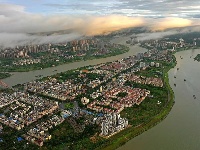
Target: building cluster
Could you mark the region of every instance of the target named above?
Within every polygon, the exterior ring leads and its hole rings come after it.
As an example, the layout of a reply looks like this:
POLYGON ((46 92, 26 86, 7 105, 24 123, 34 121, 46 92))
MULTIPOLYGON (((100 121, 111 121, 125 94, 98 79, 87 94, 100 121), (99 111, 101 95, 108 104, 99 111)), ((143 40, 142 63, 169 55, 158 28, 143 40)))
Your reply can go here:
POLYGON ((0 108, 4 107, 13 103, 18 100, 16 98, 16 97, 13 96, 13 94, 4 93, 0 93, 0 108))
POLYGON ((154 86, 159 87, 163 87, 163 82, 161 78, 151 77, 147 77, 136 75, 132 73, 126 73, 128 74, 123 74, 123 75, 122 77, 127 80, 129 81, 133 81, 133 82, 141 84, 145 84, 154 86))
POLYGON ((119 132, 124 129, 128 127, 128 120, 126 118, 122 118, 121 119, 120 114, 110 113, 112 114, 108 114, 104 115, 104 119, 101 124, 101 131, 100 136, 107 137, 111 136, 118 132, 119 132))
POLYGON ((0 58, 20 58, 29 57, 29 54, 32 53, 44 52, 54 50, 52 49, 51 48, 51 44, 43 44, 41 45, 30 45, 22 46, 18 46, 14 48, 7 48, 1 49, 0 58))
POLYGON ((41 59, 21 59, 17 61, 12 62, 14 63, 12 64, 16 66, 25 65, 36 64, 41 63, 41 59))
POLYGON ((149 40, 142 43, 144 45, 148 47, 153 49, 154 48, 160 50, 176 50, 180 48, 187 47, 194 47, 199 45, 200 38, 186 39, 184 40, 183 38, 177 39, 173 39, 165 38, 167 39, 155 40, 149 40))
POLYGON ((153 61, 161 61, 168 62, 169 63, 173 61, 173 57, 169 52, 168 50, 159 51, 155 49, 151 49, 153 50, 149 50, 150 56, 149 58, 153 61))
POLYGON ((3 124, 10 126, 10 127, 15 129, 20 130, 26 126, 30 125, 31 124, 46 115, 50 114, 54 112, 58 109, 58 104, 47 99, 44 99, 40 97, 35 96, 31 96, 25 93, 20 92, 16 92, 12 94, 7 96, 6 97, 6 93, 1 94, 1 99, 8 98, 12 101, 9 103, 6 102, 3 108, 4 108, 4 110, 8 109, 9 111, 10 112, 1 113, 0 116, 0 122, 3 124))
POLYGON ((100 100, 96 99, 93 101, 87 104, 87 108, 97 112, 101 112, 106 114, 109 113, 115 113, 119 114, 121 111, 127 107, 131 107, 135 104, 139 105, 150 93, 151 92, 145 89, 136 88, 132 88, 128 86, 115 86, 112 88, 106 89, 104 90, 98 95, 102 97, 102 99, 100 100), (123 97, 120 97, 116 96, 120 93, 126 93, 127 95, 123 97), (116 100, 113 100, 114 99, 116 100))
POLYGON ((39 146, 43 146, 44 141, 46 141, 51 140, 51 136, 48 132, 48 130, 53 128, 60 124, 64 121, 64 118, 61 117, 57 115, 53 115, 52 117, 48 118, 48 120, 43 122, 41 122, 38 124, 33 128, 32 128, 25 133, 27 134, 23 134, 23 136, 26 140, 39 146))
POLYGON ((71 80, 68 80, 64 82, 60 83, 57 79, 53 78, 49 78, 48 80, 42 81, 35 81, 27 83, 26 87, 29 92, 38 93, 42 94, 43 95, 55 98, 60 100, 73 99, 79 94, 83 92, 81 91, 85 91, 81 84, 72 84, 74 83, 69 81, 71 80))
POLYGON ((115 73, 120 73, 120 72, 129 68, 135 65, 137 61, 138 62, 139 61, 136 56, 130 56, 126 58, 125 58, 115 61, 114 61, 110 63, 104 64, 106 65, 101 65, 100 68, 102 70, 109 70, 114 72, 115 73))
POLYGON ((101 50, 106 49, 104 48, 108 47, 112 45, 109 43, 105 43, 97 39, 87 39, 83 40, 75 40, 70 42, 64 43, 54 44, 50 44, 32 45, 21 46, 17 46, 14 48, 2 48, 1 51, 0 58, 20 58, 29 57, 29 54, 32 53, 47 52, 54 53, 58 53, 59 51, 58 47, 62 46, 63 48, 64 46, 65 51, 75 51, 73 52, 80 51, 86 51, 90 50, 90 46, 92 48, 97 48, 101 50))
MULTIPOLYGON (((26 90, 30 92, 36 93, 40 93, 40 94, 58 99, 63 101, 67 99, 69 100, 73 100, 77 95, 84 93, 89 89, 87 88, 94 88, 104 82, 105 78, 104 78, 101 80, 97 78, 98 79, 89 79, 84 72, 84 75, 81 70, 81 73, 77 76, 73 76, 73 78, 67 79, 61 83, 55 78, 49 78, 48 80, 42 81, 36 81, 30 82, 26 84, 26 90)), ((94 74, 88 72, 88 74, 94 74)), ((107 75, 106 76, 107 78, 107 75)))

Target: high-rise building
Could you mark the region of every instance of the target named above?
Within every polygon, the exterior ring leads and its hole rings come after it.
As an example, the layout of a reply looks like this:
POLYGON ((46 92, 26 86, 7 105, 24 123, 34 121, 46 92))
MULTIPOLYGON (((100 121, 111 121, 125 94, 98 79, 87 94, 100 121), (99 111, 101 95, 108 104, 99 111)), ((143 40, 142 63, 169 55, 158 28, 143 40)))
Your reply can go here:
POLYGON ((103 117, 105 117, 101 124, 101 134, 99 135, 103 136, 107 136, 115 134, 115 133, 120 131, 121 130, 125 129, 128 125, 128 120, 126 118, 122 118, 121 119, 120 114, 112 113, 114 114, 107 114, 103 117))

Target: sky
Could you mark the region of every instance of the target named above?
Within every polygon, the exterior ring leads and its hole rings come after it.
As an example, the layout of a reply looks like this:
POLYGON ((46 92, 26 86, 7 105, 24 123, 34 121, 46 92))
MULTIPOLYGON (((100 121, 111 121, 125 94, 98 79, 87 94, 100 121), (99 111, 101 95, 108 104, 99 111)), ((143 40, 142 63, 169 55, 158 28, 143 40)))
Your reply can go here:
POLYGON ((193 1, 187 0, 0 0, 0 2, 10 4, 23 6, 27 12, 45 14, 83 14, 102 15, 106 15, 117 14, 129 16, 134 16, 157 17, 170 17, 193 18, 200 18, 200 0, 191 0, 193 1))
POLYGON ((94 35, 105 33, 107 33, 118 30, 131 27, 144 26, 155 31, 156 30, 163 30, 168 28, 194 26, 200 25, 200 0, 194 0, 190 1, 188 0, 0 0, 0 45, 9 45, 12 43, 19 43, 19 39, 21 38, 20 42, 24 44, 24 41, 39 41, 48 42, 55 38, 64 40, 67 35, 68 41, 78 37, 94 35), (62 37, 56 37, 47 38, 36 35, 30 37, 29 33, 34 33, 56 31, 60 30, 67 30, 71 33, 62 37))

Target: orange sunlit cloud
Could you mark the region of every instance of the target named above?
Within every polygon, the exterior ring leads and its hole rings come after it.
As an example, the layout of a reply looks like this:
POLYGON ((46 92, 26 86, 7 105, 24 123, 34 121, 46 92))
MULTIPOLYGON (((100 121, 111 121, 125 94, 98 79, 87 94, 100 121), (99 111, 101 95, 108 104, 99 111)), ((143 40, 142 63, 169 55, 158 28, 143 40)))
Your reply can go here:
POLYGON ((124 16, 115 15, 111 15, 111 16, 92 17, 87 18, 89 19, 82 20, 82 23, 80 27, 79 25, 79 30, 86 34, 87 35, 96 35, 105 33, 109 33, 113 31, 117 31, 118 30, 127 28, 140 26, 144 24, 144 20, 141 18, 135 18, 124 16))
POLYGON ((178 18, 166 18, 159 20, 159 19, 154 21, 157 23, 153 24, 152 29, 155 30, 162 30, 170 28, 181 27, 185 27, 193 25, 193 22, 192 21, 188 19, 178 18))

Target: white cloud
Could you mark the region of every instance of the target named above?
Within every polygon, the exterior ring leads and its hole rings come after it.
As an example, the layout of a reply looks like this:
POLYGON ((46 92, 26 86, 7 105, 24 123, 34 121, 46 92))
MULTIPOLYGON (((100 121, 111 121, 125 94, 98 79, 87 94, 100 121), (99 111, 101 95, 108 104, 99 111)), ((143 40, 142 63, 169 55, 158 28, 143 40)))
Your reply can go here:
MULTIPOLYGON (((51 15, 47 15, 36 13, 31 13, 27 12, 24 6, 17 5, 5 4, 0 5, 0 45, 9 46, 13 46, 17 44, 21 44, 21 45, 32 42, 39 43, 59 42, 84 36, 85 35, 94 35, 98 34, 107 33, 118 30, 131 27, 142 26, 146 26, 150 28, 155 30, 159 29, 163 29, 177 27, 182 27, 194 25, 199 25, 199 20, 197 19, 193 20, 185 18, 179 18, 179 15, 186 15, 190 12, 185 12, 181 14, 177 15, 173 12, 172 16, 169 14, 170 17, 163 17, 162 13, 158 14, 152 9, 147 9, 147 6, 151 5, 150 0, 146 0, 143 4, 142 8, 131 9, 127 4, 135 4, 130 1, 126 1, 126 0, 122 2, 118 1, 117 5, 114 5, 114 0, 109 3, 110 9, 106 10, 109 15, 102 15, 103 13, 99 16, 95 15, 83 15, 85 14, 77 15, 78 14, 70 15, 59 14, 51 15), (65 35, 44 36, 39 36, 27 34, 28 33, 48 32, 53 31, 58 31, 61 30, 66 30, 69 32, 65 35), (124 15, 120 15, 123 11, 124 15), (171 17, 176 15, 176 18, 171 17), (150 18, 152 17, 157 19, 150 18)), ((104 5, 102 1, 98 0, 99 1, 89 2, 90 6, 96 5, 89 9, 88 6, 83 9, 78 9, 78 11, 82 11, 81 13, 89 11, 95 12, 93 8, 102 7, 102 5, 104 10, 104 5)), ((136 5, 141 5, 143 1, 136 0, 136 5)), ((154 9, 161 10, 158 6, 154 9)), ((166 1, 160 1, 159 4, 166 1)), ((193 11, 194 14, 197 11, 193 11)), ((84 0, 82 3, 87 1, 84 0)))

